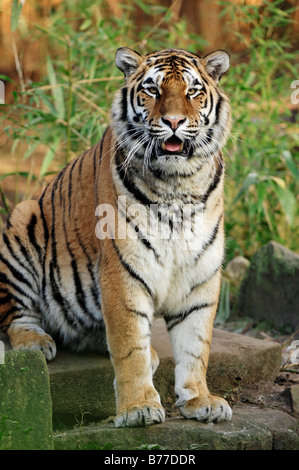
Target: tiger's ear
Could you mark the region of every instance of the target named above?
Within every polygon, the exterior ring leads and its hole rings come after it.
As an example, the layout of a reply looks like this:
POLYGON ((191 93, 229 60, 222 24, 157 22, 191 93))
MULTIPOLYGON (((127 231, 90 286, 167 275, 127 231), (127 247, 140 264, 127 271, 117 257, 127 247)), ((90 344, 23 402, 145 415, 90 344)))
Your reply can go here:
POLYGON ((221 77, 229 68, 230 62, 229 55, 226 51, 222 50, 218 50, 209 54, 202 59, 202 61, 206 69, 208 74, 218 83, 221 77))
POLYGON ((124 47, 117 49, 115 58, 117 67, 122 71, 125 75, 126 80, 134 73, 142 61, 142 59, 141 55, 131 49, 124 47))

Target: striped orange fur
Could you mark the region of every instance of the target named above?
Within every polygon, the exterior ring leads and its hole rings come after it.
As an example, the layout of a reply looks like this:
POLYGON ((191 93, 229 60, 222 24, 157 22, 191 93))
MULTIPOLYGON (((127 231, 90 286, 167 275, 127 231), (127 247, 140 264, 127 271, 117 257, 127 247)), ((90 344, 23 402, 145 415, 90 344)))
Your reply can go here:
POLYGON ((223 196, 224 163, 221 150, 230 131, 230 108, 228 99, 218 85, 221 76, 229 67, 228 53, 217 51, 203 58, 182 50, 171 49, 142 56, 126 47, 116 52, 116 64, 124 73, 127 82, 116 94, 112 106, 110 123, 100 142, 67 165, 46 188, 38 201, 26 201, 16 206, 9 218, 1 240, 0 259, 0 330, 8 336, 13 348, 41 349, 49 361, 56 356, 56 341, 76 351, 91 350, 104 351, 108 348, 115 372, 116 411, 115 426, 151 425, 165 420, 165 413, 153 384, 153 374, 158 365, 158 356, 150 346, 151 325, 155 314, 163 315, 170 335, 175 362, 177 404, 183 416, 204 421, 220 421, 231 418, 231 409, 224 399, 210 394, 206 384, 206 376, 213 325, 220 290, 220 274, 224 253, 224 219, 223 196))

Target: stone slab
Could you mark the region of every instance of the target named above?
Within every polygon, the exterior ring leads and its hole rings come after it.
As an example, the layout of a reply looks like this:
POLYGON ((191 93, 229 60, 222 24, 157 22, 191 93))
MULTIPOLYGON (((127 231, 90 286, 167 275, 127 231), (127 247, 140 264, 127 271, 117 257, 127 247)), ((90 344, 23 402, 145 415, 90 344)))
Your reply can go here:
POLYGON ((259 320, 268 320, 278 329, 289 324, 295 329, 298 324, 299 318, 299 255, 276 242, 272 241, 256 251, 251 260, 250 267, 246 273, 240 288, 238 298, 236 302, 234 314, 238 316, 247 316, 259 320))
POLYGON ((207 381, 210 387, 213 392, 222 394, 236 387, 256 383, 260 381, 274 381, 278 374, 281 366, 281 345, 275 341, 262 340, 239 334, 229 332, 215 328, 213 334, 209 364, 207 374, 207 381))
POLYGON ((0 364, 0 450, 49 450, 53 448, 52 420, 52 406, 50 392, 49 376, 45 357, 41 351, 6 351, 4 358, 4 363, 0 364))
POLYGON ((85 426, 80 426, 76 429, 54 435, 55 449, 99 449, 122 450, 141 449, 147 446, 158 444, 160 449, 175 450, 288 450, 299 450, 299 442, 298 425, 295 419, 280 411, 267 408, 261 409, 257 407, 234 407, 233 421, 216 424, 206 424, 182 418, 170 419, 161 424, 152 426, 148 428, 133 428, 117 429, 111 424, 101 424, 85 426))
MULTIPOLYGON (((57 426, 59 428, 59 419, 67 421, 69 415, 75 416, 75 420, 80 422, 83 416, 98 419, 103 419, 115 414, 115 402, 113 384, 114 376, 112 366, 109 358, 93 354, 74 354, 60 350, 54 361, 48 364, 53 405, 54 417, 58 419, 57 426)), ((281 362, 281 348, 278 343, 260 340, 216 329, 213 334, 210 359, 207 377, 210 391, 223 395, 230 392, 233 388, 263 380, 274 380, 278 374, 281 362)), ((174 365, 169 337, 163 319, 159 318, 153 322, 152 343, 160 358, 160 364, 154 377, 154 383, 161 396, 162 402, 166 408, 175 402, 174 387, 174 365)))

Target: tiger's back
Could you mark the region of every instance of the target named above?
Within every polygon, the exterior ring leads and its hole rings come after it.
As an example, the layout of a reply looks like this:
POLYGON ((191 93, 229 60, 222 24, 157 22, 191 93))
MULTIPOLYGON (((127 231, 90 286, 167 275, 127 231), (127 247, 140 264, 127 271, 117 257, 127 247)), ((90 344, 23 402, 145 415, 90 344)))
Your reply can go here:
POLYGON ((92 349, 104 351, 107 343, 116 376, 117 426, 147 425, 163 421, 165 416, 158 394, 153 386, 152 375, 158 364, 157 355, 150 345, 150 332, 154 313, 164 316, 171 339, 176 366, 176 382, 177 404, 185 417, 201 420, 219 421, 231 418, 231 411, 224 399, 210 395, 206 383, 206 375, 213 324, 218 301, 224 249, 223 218, 223 188, 224 166, 221 150, 230 128, 230 113, 228 99, 216 84, 228 67, 228 56, 221 50, 204 58, 179 50, 168 50, 144 56, 125 48, 117 50, 116 64, 125 73, 126 83, 116 95, 112 106, 111 121, 100 143, 71 162, 46 188, 39 201, 26 201, 17 206, 11 215, 4 233, 0 255, 0 330, 9 336, 13 348, 40 348, 50 361, 57 353, 53 338, 76 350, 92 349))

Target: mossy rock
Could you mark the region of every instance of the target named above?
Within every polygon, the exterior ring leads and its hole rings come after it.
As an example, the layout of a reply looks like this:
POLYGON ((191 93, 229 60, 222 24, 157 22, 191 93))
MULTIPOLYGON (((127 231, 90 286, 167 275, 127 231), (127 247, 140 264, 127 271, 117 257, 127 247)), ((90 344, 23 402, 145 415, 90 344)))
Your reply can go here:
POLYGON ((49 377, 48 370, 45 358, 41 351, 6 351, 4 363, 0 365, 0 450, 48 450, 53 449, 52 418, 52 405, 50 393, 49 377))
POLYGON ((299 255, 276 242, 272 241, 257 251, 252 258, 250 266, 241 285, 238 298, 236 304, 235 313, 239 316, 245 316, 260 320, 267 320, 273 324, 276 328, 280 328, 289 325, 295 328, 299 321, 299 255))

